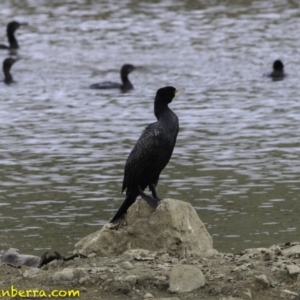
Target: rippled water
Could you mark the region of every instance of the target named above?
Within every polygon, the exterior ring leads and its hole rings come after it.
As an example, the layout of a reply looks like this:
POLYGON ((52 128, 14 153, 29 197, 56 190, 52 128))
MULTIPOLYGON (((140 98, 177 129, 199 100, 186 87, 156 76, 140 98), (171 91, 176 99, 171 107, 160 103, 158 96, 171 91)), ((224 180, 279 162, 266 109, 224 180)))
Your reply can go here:
MULTIPOLYGON (((220 251, 235 251, 254 246, 269 246, 276 243, 299 240, 300 141, 299 136, 300 107, 298 39, 300 35, 299 6, 297 1, 220 1, 184 1, 168 0, 151 3, 140 1, 79 1, 3 0, 0 5, 1 43, 5 41, 5 25, 12 19, 28 22, 28 26, 18 29, 17 35, 21 49, 17 52, 21 58, 11 69, 17 83, 11 86, 0 84, 0 207, 0 249, 19 248, 22 252, 40 254, 49 249, 69 253, 79 239, 97 229, 111 219, 125 197, 120 194, 125 160, 144 127, 153 121, 153 98, 157 89, 168 84, 186 90, 170 105, 179 117, 181 127, 173 157, 161 177, 157 193, 162 197, 171 197, 190 202, 196 209, 214 239, 214 247, 220 251), (90 84, 106 80, 119 81, 119 69, 125 62, 140 66, 130 77, 136 89, 128 93, 87 89, 90 84), (261 75, 270 71, 273 61, 278 58, 283 60, 289 75, 285 80, 274 82, 261 75)), ((1 50, 0 57, 2 61, 9 53, 1 50)))

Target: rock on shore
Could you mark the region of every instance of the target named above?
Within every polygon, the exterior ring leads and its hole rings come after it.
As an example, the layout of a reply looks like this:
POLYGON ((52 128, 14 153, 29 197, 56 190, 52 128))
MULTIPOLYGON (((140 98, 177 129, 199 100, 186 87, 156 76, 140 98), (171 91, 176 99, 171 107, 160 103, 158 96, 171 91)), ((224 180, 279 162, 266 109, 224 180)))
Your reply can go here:
POLYGON ((2 255, 1 260, 2 263, 9 264, 15 267, 27 266, 30 267, 38 267, 40 261, 40 257, 32 255, 20 254, 18 249, 14 248, 11 248, 2 255))
POLYGON ((190 203, 172 199, 163 199, 156 209, 152 208, 143 200, 136 201, 129 209, 124 219, 122 219, 116 224, 107 224, 100 230, 87 236, 78 242, 75 247, 79 252, 86 255, 91 253, 95 253, 99 256, 116 256, 121 254, 130 249, 145 249, 151 251, 162 251, 171 255, 184 256, 196 256, 202 253, 214 251, 212 238, 199 218, 195 210, 190 203))

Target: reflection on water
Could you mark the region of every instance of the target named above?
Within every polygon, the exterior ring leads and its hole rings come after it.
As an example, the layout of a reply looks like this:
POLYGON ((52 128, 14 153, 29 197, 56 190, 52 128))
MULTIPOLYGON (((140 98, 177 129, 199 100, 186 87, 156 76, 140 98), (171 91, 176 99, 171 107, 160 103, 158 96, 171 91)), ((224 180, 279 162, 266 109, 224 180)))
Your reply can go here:
MULTIPOLYGON (((11 86, 1 85, 0 118, 0 174, 1 184, 0 215, 1 249, 16 247, 26 252, 42 254, 47 248, 69 253, 78 239, 94 231, 109 220, 124 199, 120 193, 125 160, 144 127, 153 120, 153 98, 157 89, 167 84, 186 90, 170 105, 179 117, 181 127, 173 157, 161 177, 158 188, 160 197, 171 197, 192 203, 214 238, 214 246, 221 251, 239 250, 254 246, 269 246, 275 243, 297 240, 299 223, 299 118, 300 114, 298 76, 299 55, 297 42, 300 32, 298 4, 292 1, 286 2, 276 1, 270 6, 268 1, 206 1, 159 1, 148 3, 141 1, 108 1, 100 4, 89 1, 12 1, 4 0, 0 5, 2 38, 5 42, 5 25, 12 19, 29 22, 29 26, 18 29, 17 35, 21 48, 18 52, 21 59, 11 69, 17 83, 11 86), (130 77, 135 89, 129 92, 91 90, 86 88, 95 81, 119 81, 119 69, 125 62, 140 66, 130 77), (289 77, 277 83, 261 76, 270 69, 274 60, 283 59, 289 77)), ((6 51, 0 52, 2 61, 7 55, 6 51)))

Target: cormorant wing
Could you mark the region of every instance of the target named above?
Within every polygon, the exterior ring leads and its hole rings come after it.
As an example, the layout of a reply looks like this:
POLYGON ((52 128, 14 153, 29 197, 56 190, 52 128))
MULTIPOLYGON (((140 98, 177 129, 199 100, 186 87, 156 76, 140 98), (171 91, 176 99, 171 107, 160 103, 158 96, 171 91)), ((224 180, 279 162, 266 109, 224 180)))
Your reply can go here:
POLYGON ((123 182, 122 193, 127 187, 140 185, 143 190, 150 182, 147 182, 147 177, 151 180, 149 177, 149 173, 153 173, 153 164, 155 164, 159 155, 160 146, 160 136, 159 123, 155 122, 147 126, 136 143, 129 156, 126 162, 124 178, 123 182), (142 182, 147 185, 144 188, 142 182))
POLYGON ((97 83, 90 85, 90 88, 93 89, 109 89, 120 88, 118 89, 122 88, 122 85, 119 83, 112 82, 108 81, 104 81, 106 82, 97 83))

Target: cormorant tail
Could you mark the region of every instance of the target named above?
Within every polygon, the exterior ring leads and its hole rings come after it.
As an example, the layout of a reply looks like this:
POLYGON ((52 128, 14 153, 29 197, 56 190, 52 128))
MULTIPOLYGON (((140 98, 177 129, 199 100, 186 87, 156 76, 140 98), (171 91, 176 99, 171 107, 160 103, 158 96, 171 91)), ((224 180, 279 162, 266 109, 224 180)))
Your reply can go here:
POLYGON ((112 223, 119 219, 126 213, 128 209, 135 201, 138 195, 139 194, 133 193, 128 193, 124 201, 119 209, 115 215, 110 222, 111 223, 112 223))

